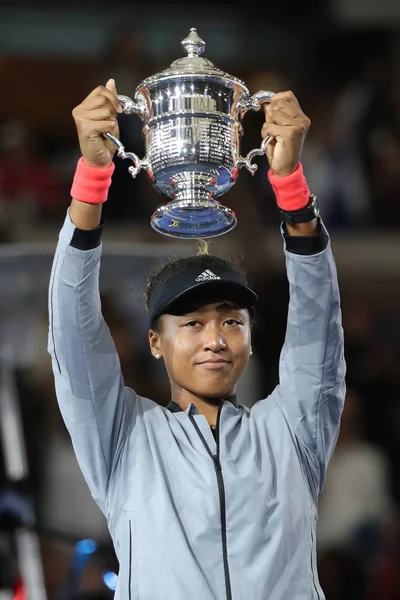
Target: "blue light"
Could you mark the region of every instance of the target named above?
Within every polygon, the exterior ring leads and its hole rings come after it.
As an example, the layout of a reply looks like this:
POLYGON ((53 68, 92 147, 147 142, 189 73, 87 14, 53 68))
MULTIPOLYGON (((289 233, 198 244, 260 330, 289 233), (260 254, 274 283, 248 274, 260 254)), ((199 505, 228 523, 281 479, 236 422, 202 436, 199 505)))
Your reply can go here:
POLYGON ((96 551, 97 547, 97 546, 96 542, 90 539, 86 539, 79 541, 76 545, 76 553, 80 555, 88 555, 92 554, 96 551))
POLYGON ((110 590, 115 591, 117 585, 118 577, 116 573, 112 572, 107 572, 103 574, 103 580, 105 584, 110 590))

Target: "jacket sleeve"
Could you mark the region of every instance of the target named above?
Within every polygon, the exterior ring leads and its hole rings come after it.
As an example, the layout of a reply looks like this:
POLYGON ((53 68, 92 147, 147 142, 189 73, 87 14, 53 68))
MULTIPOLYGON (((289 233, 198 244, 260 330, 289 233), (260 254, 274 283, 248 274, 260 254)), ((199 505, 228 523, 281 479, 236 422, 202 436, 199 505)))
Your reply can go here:
POLYGON ((345 395, 345 375, 344 342, 341 318, 340 297, 336 268, 328 234, 322 222, 319 238, 308 238, 310 244, 314 244, 314 251, 303 252, 307 238, 294 238, 284 235, 286 268, 289 285, 289 303, 286 335, 280 358, 279 369, 279 384, 274 395, 294 431, 314 489, 318 496, 322 490, 326 469, 336 445, 345 395))
POLYGON ((124 387, 118 356, 108 328, 102 317, 99 288, 99 274, 101 251, 100 237, 102 226, 97 230, 86 232, 76 229, 68 215, 61 231, 53 263, 49 288, 49 327, 48 350, 51 356, 58 402, 64 421, 69 432, 80 467, 94 498, 104 513, 107 505, 108 486, 113 467, 121 451, 129 429, 134 424, 138 402, 133 391, 124 387))

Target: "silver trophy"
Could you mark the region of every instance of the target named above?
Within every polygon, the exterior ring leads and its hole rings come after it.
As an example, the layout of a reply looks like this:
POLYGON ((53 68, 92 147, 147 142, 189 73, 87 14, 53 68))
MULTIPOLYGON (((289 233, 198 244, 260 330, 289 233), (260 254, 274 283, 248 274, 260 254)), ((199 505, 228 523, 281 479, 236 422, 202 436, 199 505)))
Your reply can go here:
POLYGON ((205 43, 198 35, 196 29, 192 28, 188 36, 181 43, 187 55, 174 61, 169 68, 142 81, 136 89, 133 100, 125 95, 118 96, 125 114, 137 114, 143 121, 146 156, 142 159, 132 152, 128 152, 117 138, 107 132, 106 137, 118 147, 117 155, 123 159, 129 159, 134 163, 128 170, 134 178, 142 169, 146 171, 156 189, 171 200, 156 210, 151 217, 151 226, 161 234, 177 238, 208 238, 227 233, 237 225, 236 215, 231 209, 220 204, 218 198, 230 189, 237 179, 240 168, 245 167, 253 175, 259 167, 251 162, 253 157, 265 154, 269 136, 263 139, 260 147, 252 150, 244 157, 240 155, 240 140, 243 133, 241 121, 248 110, 260 110, 262 104, 271 100, 274 92, 260 91, 251 96, 245 84, 237 78, 218 69, 207 59, 200 56, 204 52, 205 43))

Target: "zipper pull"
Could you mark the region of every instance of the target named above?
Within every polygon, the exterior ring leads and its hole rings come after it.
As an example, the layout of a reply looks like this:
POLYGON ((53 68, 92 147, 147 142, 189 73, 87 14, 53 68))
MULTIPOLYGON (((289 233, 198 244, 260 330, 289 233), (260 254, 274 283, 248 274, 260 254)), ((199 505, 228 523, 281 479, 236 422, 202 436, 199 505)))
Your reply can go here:
POLYGON ((222 471, 222 469, 219 458, 217 455, 214 455, 213 458, 217 471, 222 471))

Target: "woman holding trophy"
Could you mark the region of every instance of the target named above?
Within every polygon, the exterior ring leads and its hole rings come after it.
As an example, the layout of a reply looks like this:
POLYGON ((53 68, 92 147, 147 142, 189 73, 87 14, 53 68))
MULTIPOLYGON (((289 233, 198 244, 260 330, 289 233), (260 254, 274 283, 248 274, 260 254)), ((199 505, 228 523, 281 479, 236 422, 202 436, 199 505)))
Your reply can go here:
POLYGON ((269 165, 269 177, 282 218, 281 229, 290 293, 286 338, 281 354, 279 383, 269 396, 248 409, 236 403, 236 386, 251 357, 251 330, 257 298, 241 272, 227 260, 204 254, 172 260, 150 277, 147 288, 150 351, 155 359, 164 361, 171 388, 171 401, 165 408, 125 387, 116 350, 101 312, 99 286, 102 222, 101 213, 112 178, 114 147, 106 133, 118 139, 117 115, 122 110, 113 80, 97 88, 73 111, 81 152, 71 192, 73 198, 59 237, 50 283, 49 296, 50 323, 49 342, 59 406, 72 439, 76 455, 92 495, 106 517, 120 566, 116 599, 133 600, 324 600, 316 568, 316 524, 318 499, 337 438, 345 391, 345 368, 338 282, 329 236, 318 213, 316 199, 310 193, 301 166, 301 153, 310 123, 292 92, 275 93, 264 106, 265 118, 261 137, 271 139, 266 148, 269 165))

